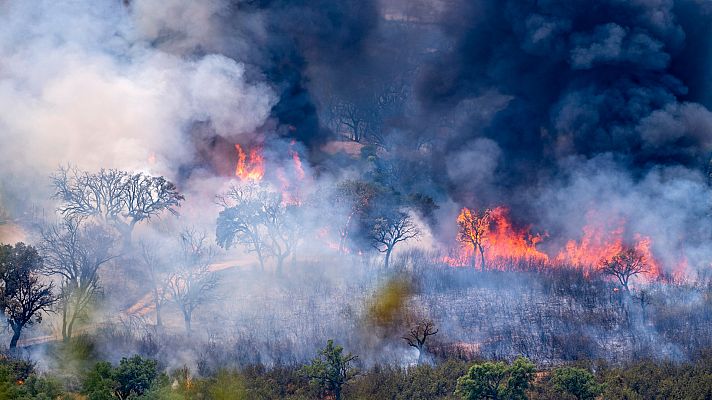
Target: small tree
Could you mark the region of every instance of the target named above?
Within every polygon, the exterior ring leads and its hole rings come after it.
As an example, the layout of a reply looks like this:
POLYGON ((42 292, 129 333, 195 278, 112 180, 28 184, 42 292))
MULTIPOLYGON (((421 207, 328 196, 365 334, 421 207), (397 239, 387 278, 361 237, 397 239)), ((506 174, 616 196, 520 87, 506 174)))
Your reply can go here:
POLYGON ((436 335, 439 329, 435 329, 435 324, 430 320, 421 320, 411 327, 407 335, 403 338, 409 346, 416 348, 419 352, 418 359, 419 364, 423 362, 424 354, 426 350, 425 348, 426 342, 428 337, 436 335))
POLYGON ((485 258, 485 249, 484 245, 491 223, 492 212, 489 208, 479 212, 467 208, 463 208, 457 219, 458 229, 458 233, 457 238, 459 242, 467 246, 471 246, 473 250, 472 267, 475 268, 476 264, 476 258, 475 253, 479 251, 481 260, 481 269, 484 270, 486 265, 485 258))
POLYGON ((183 316, 186 332, 190 334, 193 313, 195 309, 212 299, 214 290, 218 284, 217 274, 209 269, 214 257, 214 250, 207 242, 205 233, 198 233, 192 230, 184 230, 180 236, 180 244, 181 248, 177 262, 177 269, 168 278, 167 286, 170 298, 179 308, 183 316))
POLYGON ((122 358, 118 366, 114 367, 108 362, 99 362, 87 375, 83 383, 82 393, 92 400, 105 400, 116 399, 123 400, 139 398, 145 394, 157 380, 161 374, 157 371, 157 362, 137 355, 130 358, 122 358))
POLYGON ((219 246, 225 249, 229 249, 235 244, 244 245, 249 252, 254 252, 257 256, 261 270, 265 269, 265 260, 270 251, 267 240, 265 223, 264 204, 260 197, 258 184, 251 183, 232 187, 225 195, 218 197, 218 204, 224 208, 218 215, 216 227, 216 239, 219 246))
POLYGON ((53 293, 53 283, 43 284, 40 280, 39 273, 42 269, 43 263, 36 249, 23 243, 17 243, 14 247, 9 245, 0 245, 0 275, 2 279, 2 295, 0 302, 8 323, 13 332, 10 344, 10 349, 16 348, 22 329, 26 326, 41 322, 43 312, 48 312, 57 299, 53 293))
POLYGON ((357 374, 355 367, 352 365, 358 357, 349 353, 343 355, 343 347, 334 344, 333 340, 329 340, 325 348, 320 350, 318 356, 312 360, 310 364, 302 367, 302 373, 314 383, 318 385, 322 391, 330 393, 334 396, 335 400, 341 400, 342 386, 345 384, 357 374))
POLYGON ((141 242, 141 261, 143 265, 146 276, 151 287, 151 293, 156 313, 156 326, 159 328, 163 326, 162 317, 162 308, 168 300, 169 282, 169 273, 164 261, 158 253, 157 243, 151 243, 141 242))
POLYGON ((463 400, 472 400, 489 399, 493 400, 508 399, 515 400, 526 399, 525 391, 529 386, 535 371, 534 365, 525 358, 519 356, 510 366, 503 362, 488 362, 473 365, 466 374, 458 379, 456 392, 463 400))
POLYGON ((245 245, 248 251, 256 253, 260 266, 264 269, 265 260, 269 257, 276 257, 276 270, 281 272, 285 259, 294 254, 299 240, 299 227, 297 213, 299 206, 285 203, 280 192, 273 191, 257 183, 249 183, 231 188, 225 195, 218 197, 218 203, 225 208, 219 213, 216 229, 217 244, 224 248, 229 248, 235 243, 245 245))
POLYGON ((643 254, 632 248, 625 248, 609 260, 603 260, 601 264, 601 271, 605 274, 615 276, 628 294, 630 293, 629 282, 632 277, 639 274, 649 272, 649 266, 643 254))
POLYGON ((343 209, 345 213, 345 217, 342 225, 339 229, 339 242, 338 251, 342 252, 346 251, 347 242, 355 220, 365 213, 373 199, 379 192, 379 188, 369 182, 353 180, 347 180, 337 184, 333 201, 343 209))
POLYGON ((409 213, 402 211, 394 211, 396 212, 385 213, 380 216, 376 217, 372 223, 369 235, 370 242, 374 248, 385 255, 384 267, 388 270, 391 255, 395 247, 398 243, 407 241, 411 239, 416 238, 421 234, 409 213))
POLYGON ((45 229, 42 233, 42 242, 40 249, 45 261, 45 272, 59 277, 61 282, 59 299, 62 315, 62 334, 65 341, 71 338, 74 326, 79 317, 85 313, 91 303, 101 292, 101 286, 99 280, 99 271, 102 266, 118 256, 113 252, 114 238, 107 230, 97 224, 85 224, 82 218, 69 218, 64 220, 62 224, 45 229))
POLYGON ((605 386, 597 383, 594 376, 588 371, 580 368, 572 367, 563 367, 555 370, 553 374, 552 381, 556 390, 572 395, 578 400, 592 400, 602 393, 605 386))

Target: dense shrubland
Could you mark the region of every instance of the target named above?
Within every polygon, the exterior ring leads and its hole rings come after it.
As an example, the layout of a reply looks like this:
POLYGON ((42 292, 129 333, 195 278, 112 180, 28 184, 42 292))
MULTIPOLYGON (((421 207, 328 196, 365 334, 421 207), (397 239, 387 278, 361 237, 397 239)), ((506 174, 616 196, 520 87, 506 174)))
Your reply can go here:
MULTIPOLYGON (((529 399, 533 400, 554 399, 705 399, 712 395, 712 355, 705 351, 689 362, 679 363, 667 361, 642 360, 615 366, 600 361, 584 360, 555 367, 537 367, 522 357, 510 363, 500 361, 468 361, 452 358, 431 364, 405 366, 375 365, 367 368, 354 364, 345 377, 340 396, 344 399, 529 399)), ((124 399, 219 399, 335 399, 333 387, 313 377, 315 363, 266 366, 257 363, 238 369, 222 369, 203 376, 184 366, 165 370, 157 361, 139 356, 132 356, 113 364, 88 358, 81 360, 83 367, 70 373, 76 379, 67 379, 66 371, 39 372, 33 362, 5 357, 0 360, 0 399, 80 399, 101 400, 124 399)), ((74 347, 86 346, 86 343, 73 343, 74 347)), ((74 348, 75 358, 82 352, 74 348)))

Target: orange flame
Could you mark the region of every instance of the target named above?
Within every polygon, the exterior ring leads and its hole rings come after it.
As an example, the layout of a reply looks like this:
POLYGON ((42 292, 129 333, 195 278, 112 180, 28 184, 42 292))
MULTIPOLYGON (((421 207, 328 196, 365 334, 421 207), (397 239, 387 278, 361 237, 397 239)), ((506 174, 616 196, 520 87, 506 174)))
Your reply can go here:
POLYGON ((509 219, 509 212, 507 208, 501 206, 492 210, 492 224, 488 233, 485 237, 485 244, 489 251, 490 257, 495 258, 503 257, 514 258, 537 259, 545 262, 549 259, 548 255, 538 250, 536 247, 544 238, 538 234, 530 234, 528 228, 516 229, 509 219))
POLYGON ((247 155, 240 144, 235 144, 235 148, 237 152, 238 158, 236 168, 235 175, 244 181, 250 180, 253 181, 260 181, 264 175, 264 161, 259 148, 254 148, 249 151, 249 162, 247 159, 247 155))
MULTIPOLYGON (((509 218, 509 210, 505 207, 500 206, 493 209, 487 210, 485 214, 479 214, 467 208, 462 209, 458 217, 458 224, 474 221, 474 226, 472 226, 470 236, 479 236, 485 253, 485 258, 488 263, 493 260, 505 258, 514 258, 540 261, 544 262, 549 260, 549 256, 537 249, 537 245, 544 239, 541 235, 530 233, 528 228, 515 228, 509 218), (481 233, 474 232, 481 231, 481 233)), ((451 265, 464 265, 467 260, 477 256, 475 247, 471 241, 463 240, 459 254, 449 255, 444 258, 444 262, 451 265)))
MULTIPOLYGON (((536 247, 543 242, 545 235, 532 233, 529 227, 515 227, 511 221, 508 208, 500 206, 481 213, 466 208, 462 209, 457 219, 460 230, 464 225, 470 229, 463 238, 462 234, 458 239, 461 245, 459 249, 442 258, 444 263, 453 266, 461 266, 469 264, 475 257, 480 257, 479 249, 475 248, 472 238, 477 236, 484 249, 485 260, 488 268, 503 268, 502 262, 492 263, 497 260, 510 260, 514 259, 537 262, 537 265, 545 265, 551 267, 566 265, 589 269, 598 267, 602 260, 609 260, 624 249, 625 220, 619 220, 614 223, 612 228, 599 223, 592 223, 585 226, 580 240, 569 240, 556 256, 551 257, 536 247)), ((650 278, 660 276, 663 272, 660 264, 653 254, 651 237, 635 233, 630 244, 642 255, 648 265, 649 271, 646 275, 650 278)), ((594 214, 590 212, 589 219, 599 221, 594 214)))
MULTIPOLYGON (((299 180, 303 180, 305 177, 305 172, 302 165, 302 161, 301 160, 298 152, 292 148, 290 148, 290 153, 292 157, 296 173, 299 180)), ((291 143, 292 147, 295 143, 294 139, 291 143)))
MULTIPOLYGON (((580 241, 573 240, 569 240, 556 257, 557 261, 570 264, 576 266, 590 267, 598 265, 601 260, 608 260, 620 252, 623 248, 624 220, 619 220, 613 229, 609 230, 598 224, 589 224, 583 227, 583 234, 580 241)), ((593 213, 589 212, 589 220, 593 213)))

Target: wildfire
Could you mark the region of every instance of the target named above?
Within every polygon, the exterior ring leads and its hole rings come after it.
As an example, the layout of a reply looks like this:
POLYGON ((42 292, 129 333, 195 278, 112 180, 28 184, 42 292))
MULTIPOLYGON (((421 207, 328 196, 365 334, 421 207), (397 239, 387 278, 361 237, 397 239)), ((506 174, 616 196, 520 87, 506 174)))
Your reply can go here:
POLYGON ((548 255, 537 249, 537 245, 544 239, 541 235, 530 233, 528 228, 515 228, 509 218, 508 208, 499 206, 493 209, 488 209, 480 213, 464 207, 458 217, 457 222, 460 230, 458 238, 462 245, 459 254, 446 257, 445 262, 452 265, 462 265, 464 260, 470 259, 475 266, 475 258, 479 256, 484 259, 480 263, 491 261, 504 258, 510 259, 514 258, 541 261, 548 261, 548 255))
POLYGON ((294 139, 291 143, 290 149, 290 153, 294 164, 294 169, 299 180, 303 180, 305 178, 305 174, 299 154, 295 149, 294 151, 293 147, 292 147, 295 143, 294 139))
POLYGON ((235 144, 235 148, 237 152, 238 158, 236 168, 235 175, 244 181, 260 181, 264 175, 264 161, 259 148, 254 148, 249 151, 249 161, 247 155, 240 144, 235 144))
POLYGON ((653 255, 651 248, 652 244, 650 237, 637 233, 633 235, 632 240, 624 240, 626 221, 622 219, 617 220, 612 226, 607 227, 600 223, 594 223, 597 219, 595 213, 589 211, 587 215, 589 222, 583 229, 583 235, 579 241, 569 240, 561 251, 556 255, 556 261, 562 263, 585 268, 597 267, 604 260, 609 260, 622 251, 626 245, 631 246, 643 256, 648 266, 650 276, 659 276, 662 271, 659 263, 653 255))
MULTIPOLYGON (((612 226, 598 223, 590 223, 583 228, 583 234, 580 240, 569 240, 554 258, 536 247, 544 240, 545 235, 532 233, 529 227, 515 227, 509 216, 509 210, 502 206, 477 212, 468 208, 463 208, 457 218, 459 249, 447 255, 442 261, 453 266, 461 266, 469 263, 473 266, 485 264, 487 269, 497 269, 503 267, 501 260, 518 260, 531 261, 550 266, 568 265, 586 269, 598 267, 603 260, 609 260, 624 249, 626 245, 633 247, 643 256, 648 266, 648 277, 657 277, 663 272, 658 260, 653 256, 651 238, 637 233, 625 239, 625 220, 616 221, 612 226)), ((589 219, 593 221, 599 220, 590 212, 589 219)))
POLYGON ((544 261, 548 260, 548 255, 538 250, 536 247, 544 238, 538 234, 530 234, 528 228, 516 229, 509 220, 508 209, 504 207, 498 207, 492 210, 492 221, 491 228, 485 238, 485 242, 492 257, 502 257, 525 258, 538 259, 544 261))
POLYGON ((292 141, 289 149, 289 153, 293 162, 291 169, 286 166, 278 168, 276 171, 276 176, 280 183, 284 203, 293 205, 297 205, 301 204, 302 193, 301 192, 299 182, 303 181, 305 177, 305 172, 298 152, 293 147, 296 141, 292 141), (290 177, 295 178, 297 179, 290 179, 290 177))

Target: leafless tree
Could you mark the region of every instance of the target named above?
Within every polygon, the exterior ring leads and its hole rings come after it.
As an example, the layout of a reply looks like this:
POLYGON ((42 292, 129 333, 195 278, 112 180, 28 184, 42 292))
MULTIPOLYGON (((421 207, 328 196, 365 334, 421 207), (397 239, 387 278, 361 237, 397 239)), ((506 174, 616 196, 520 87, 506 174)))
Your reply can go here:
POLYGON ((99 225, 85 222, 83 217, 65 218, 62 223, 43 230, 42 235, 41 253, 45 261, 45 267, 46 273, 60 277, 60 304, 62 316, 62 336, 65 341, 71 338, 76 321, 87 311, 89 305, 101 292, 99 277, 99 269, 118 255, 113 251, 114 237, 105 229, 99 225))
POLYGON ((418 361, 419 364, 423 362, 426 349, 426 342, 428 337, 436 335, 439 329, 435 329, 435 324, 430 320, 423 319, 415 323, 409 330, 408 334, 403 338, 409 346, 416 348, 419 352, 418 361))
POLYGON ((643 254, 633 248, 628 247, 622 250, 609 260, 603 260, 601 263, 601 271, 605 274, 615 276, 628 294, 630 293, 629 282, 632 277, 639 274, 649 272, 649 266, 643 254))
POLYGON ((184 318, 186 332, 190 333, 193 313, 197 308, 212 299, 215 295, 214 290, 218 285, 218 275, 209 268, 215 254, 214 248, 207 243, 207 235, 190 229, 186 229, 180 233, 180 249, 176 263, 176 270, 169 275, 167 285, 170 300, 178 306, 184 318))
POLYGON ((392 252, 397 244, 418 237, 420 232, 409 213, 402 211, 397 211, 376 217, 372 224, 369 238, 373 247, 380 252, 385 253, 385 268, 388 269, 392 252))
POLYGON ((479 251, 481 260, 481 269, 484 270, 486 266, 485 255, 485 249, 484 244, 490 226, 492 213, 490 209, 486 209, 482 211, 478 212, 467 208, 463 208, 457 220, 458 228, 458 234, 457 238, 459 242, 472 247, 473 251, 472 263, 472 267, 476 268, 476 258, 475 253, 479 251))
POLYGON ((169 272, 166 265, 166 261, 158 252, 158 245, 155 243, 142 242, 140 246, 141 250, 141 261, 143 265, 146 276, 151 287, 151 294, 156 313, 156 325, 159 329, 163 326, 162 315, 162 309, 168 299, 169 272))
POLYGON ((115 169, 103 169, 96 173, 81 171, 75 168, 61 168, 51 176, 55 192, 54 196, 62 202, 58 210, 66 217, 73 218, 81 216, 98 218, 101 222, 111 225, 121 233, 126 243, 130 242, 132 232, 136 224, 149 220, 165 211, 175 215, 184 198, 173 183, 161 176, 156 177, 138 173, 133 174, 115 169))

